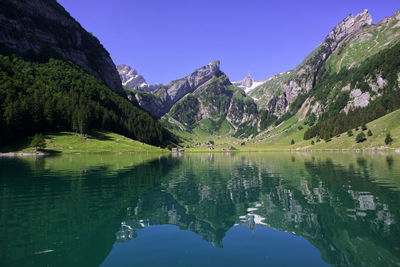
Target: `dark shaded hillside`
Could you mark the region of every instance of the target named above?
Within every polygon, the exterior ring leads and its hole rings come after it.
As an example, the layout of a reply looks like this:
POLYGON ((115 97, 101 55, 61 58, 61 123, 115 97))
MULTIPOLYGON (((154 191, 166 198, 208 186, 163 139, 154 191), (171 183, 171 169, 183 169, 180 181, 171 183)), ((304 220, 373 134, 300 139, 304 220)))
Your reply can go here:
POLYGON ((88 133, 94 128, 101 128, 122 134, 126 136, 149 144, 158 145, 164 141, 165 132, 159 123, 147 113, 134 105, 127 100, 108 88, 99 81, 74 64, 60 60, 52 59, 45 63, 38 63, 26 61, 17 56, 0 56, 0 146, 12 143, 39 132, 68 130, 83 133, 88 133))
POLYGON ((65 9, 54 0, 0 0, 0 53, 4 55, 11 55, 11 53, 16 53, 32 60, 44 62, 51 58, 57 58, 69 60, 81 67, 86 71, 100 80, 107 86, 120 94, 124 95, 124 93, 117 70, 109 54, 104 48, 98 39, 81 27, 79 23, 73 19, 65 9))

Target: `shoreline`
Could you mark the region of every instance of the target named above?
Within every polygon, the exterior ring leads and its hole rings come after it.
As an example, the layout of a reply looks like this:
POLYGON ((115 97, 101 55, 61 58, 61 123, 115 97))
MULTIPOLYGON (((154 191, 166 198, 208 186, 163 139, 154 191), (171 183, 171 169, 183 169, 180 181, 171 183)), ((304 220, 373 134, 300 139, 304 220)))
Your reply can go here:
POLYGON ((185 152, 159 151, 117 151, 119 152, 111 151, 83 151, 69 152, 57 151, 56 153, 43 151, 39 152, 8 152, 0 153, 0 158, 31 157, 44 157, 58 155, 85 154, 128 154, 147 153, 168 154, 175 155, 173 154, 198 153, 231 153, 244 152, 248 153, 255 152, 253 153, 272 152, 389 152, 396 153, 400 154, 400 148, 380 147, 382 148, 368 148, 346 149, 339 148, 335 149, 304 149, 300 148, 292 149, 262 149, 258 150, 248 149, 224 150, 192 150, 186 148, 185 152))

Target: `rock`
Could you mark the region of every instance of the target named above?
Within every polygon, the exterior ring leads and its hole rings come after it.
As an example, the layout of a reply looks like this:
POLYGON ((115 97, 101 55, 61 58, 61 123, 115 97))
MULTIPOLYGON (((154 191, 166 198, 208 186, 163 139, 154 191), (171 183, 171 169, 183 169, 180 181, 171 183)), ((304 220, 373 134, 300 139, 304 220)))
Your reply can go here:
POLYGON ((254 82, 253 78, 252 78, 249 73, 243 80, 237 81, 232 82, 233 85, 242 89, 245 90, 251 87, 253 87, 252 86, 254 82))
POLYGON ((365 92, 363 93, 360 89, 356 89, 350 92, 350 100, 347 104, 346 106, 343 110, 346 114, 351 110, 352 110, 355 108, 360 108, 368 106, 371 97, 369 92, 365 92))
POLYGON ((1 1, 0 8, 0 23, 1 27, 0 36, 0 51, 4 54, 9 54, 15 51, 20 54, 35 58, 39 60, 45 60, 50 57, 60 57, 64 59, 69 60, 81 67, 86 71, 100 80, 111 89, 123 95, 125 94, 122 88, 119 76, 115 66, 109 54, 96 37, 86 31, 78 22, 73 19, 65 9, 54 0, 32 0, 28 1, 12 0, 1 1), (15 12, 8 12, 8 10, 15 10, 15 12))
POLYGON ((351 87, 350 89, 350 84, 347 85, 340 90, 344 91, 350 91, 351 87))
POLYGON ((122 65, 118 65, 117 68, 119 75, 121 79, 122 85, 130 89, 134 89, 135 90, 148 92, 156 90, 162 86, 161 84, 157 84, 149 85, 145 80, 142 75, 139 75, 137 71, 133 68, 127 65, 123 64, 122 65))
POLYGON ((147 95, 139 93, 134 94, 135 99, 140 106, 154 116, 154 117, 159 118, 167 113, 176 102, 189 93, 204 85, 208 82, 215 76, 221 73, 220 68, 220 61, 215 61, 207 65, 196 70, 196 71, 184 78, 170 83, 168 86, 162 87, 154 91, 152 95, 147 95))
MULTIPOLYGON (((327 36, 322 44, 291 73, 287 71, 286 80, 280 87, 282 94, 278 96, 265 93, 263 97, 269 97, 266 109, 276 116, 279 117, 286 113, 291 103, 301 94, 307 93, 314 88, 319 71, 322 65, 337 48, 340 43, 346 38, 356 33, 366 26, 372 24, 372 19, 367 9, 356 16, 350 15, 338 24, 327 36)), ((270 86, 276 86, 276 84, 269 82, 270 78, 266 81, 272 85, 270 86)), ((341 90, 350 90, 350 87, 346 86, 341 90)), ((274 91, 266 86, 265 91, 274 91)), ((262 101, 257 99, 258 103, 262 101)), ((317 108, 321 110, 321 107, 317 108)))

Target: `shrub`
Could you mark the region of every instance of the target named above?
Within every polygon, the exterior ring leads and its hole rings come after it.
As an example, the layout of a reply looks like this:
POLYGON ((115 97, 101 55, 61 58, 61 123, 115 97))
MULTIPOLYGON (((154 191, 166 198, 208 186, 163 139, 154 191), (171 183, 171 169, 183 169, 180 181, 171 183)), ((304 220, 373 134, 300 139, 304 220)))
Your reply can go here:
POLYGON ((363 131, 367 130, 367 127, 365 123, 363 123, 361 127, 362 131, 363 131))
POLYGON ((366 140, 366 136, 365 136, 364 132, 360 132, 356 137, 356 142, 359 143, 364 142, 366 140))
POLYGON ((315 143, 313 139, 311 142, 311 145, 314 145, 315 143))
POLYGON ((393 139, 392 140, 390 132, 388 132, 385 139, 385 143, 386 145, 390 145, 392 143, 393 139))
POLYGON ((292 145, 296 143, 295 142, 292 138, 291 143, 292 145))
POLYGON ((298 130, 302 130, 304 128, 301 126, 302 125, 298 126, 298 130))
POLYGON ((373 134, 371 130, 368 130, 367 134, 368 136, 372 136, 373 134))

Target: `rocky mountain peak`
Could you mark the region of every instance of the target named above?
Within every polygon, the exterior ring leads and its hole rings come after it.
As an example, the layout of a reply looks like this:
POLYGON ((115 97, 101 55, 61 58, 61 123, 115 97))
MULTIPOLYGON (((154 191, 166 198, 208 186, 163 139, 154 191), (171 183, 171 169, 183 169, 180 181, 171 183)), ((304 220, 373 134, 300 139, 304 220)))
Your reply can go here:
POLYGON ((207 65, 200 68, 195 71, 195 72, 188 76, 188 78, 194 78, 195 80, 199 80, 208 79, 217 74, 220 72, 220 61, 218 60, 212 62, 207 65))
POLYGON ((366 8, 362 13, 358 14, 355 18, 353 14, 351 14, 348 16, 343 20, 331 31, 327 37, 327 40, 330 40, 330 42, 337 43, 339 42, 349 35, 350 35, 356 32, 362 28, 368 25, 372 25, 372 18, 368 10, 366 8))
MULTIPOLYGON (((220 62, 221 61, 217 60, 197 69, 191 74, 181 79, 172 82, 168 85, 154 92, 154 98, 149 101, 148 96, 145 96, 139 93, 135 95, 136 102, 144 109, 150 113, 155 117, 158 118, 162 116, 168 112, 174 104, 187 94, 191 93, 200 87, 206 84, 212 80, 212 78, 218 76, 222 73, 220 69, 220 62)), ((231 83, 228 81, 229 85, 231 83)))
POLYGON ((126 88, 142 91, 153 91, 161 87, 163 85, 159 84, 155 84, 151 85, 147 84, 147 83, 142 75, 138 74, 138 73, 136 69, 130 66, 125 64, 117 65, 117 69, 123 86, 128 87, 126 88))
POLYGON ((124 64, 118 65, 117 68, 118 71, 121 79, 121 83, 122 82, 124 86, 126 82, 127 81, 132 77, 138 75, 137 70, 127 65, 124 64))
POLYGON ((255 81, 254 80, 249 73, 243 80, 236 81, 232 82, 233 85, 242 89, 245 90, 252 87, 255 81))
POLYGON ((243 80, 243 85, 246 87, 251 87, 253 85, 254 81, 254 80, 250 75, 249 73, 243 80))
MULTIPOLYGON (((382 25, 386 26, 390 24, 391 22, 396 21, 400 21, 400 10, 399 10, 390 17, 386 17, 381 20, 378 24, 378 25, 382 25)), ((399 22, 394 26, 396 27, 400 27, 400 22, 399 22)))

